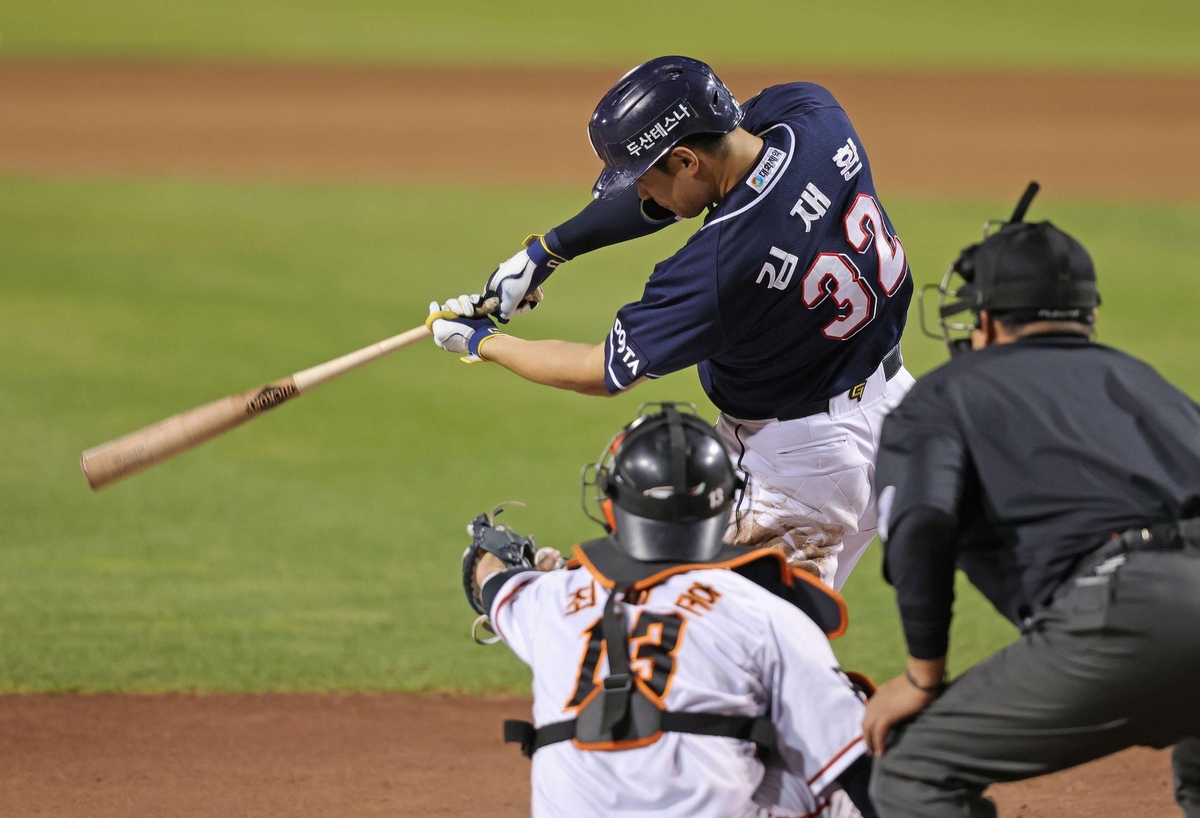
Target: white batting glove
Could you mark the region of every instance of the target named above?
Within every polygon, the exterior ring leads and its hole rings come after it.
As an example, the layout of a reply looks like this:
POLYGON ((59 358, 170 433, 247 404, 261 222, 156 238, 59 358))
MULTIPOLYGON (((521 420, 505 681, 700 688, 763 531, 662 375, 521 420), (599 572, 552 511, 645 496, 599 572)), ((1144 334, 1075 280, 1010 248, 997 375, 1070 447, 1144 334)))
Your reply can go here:
POLYGON ((549 251, 541 235, 532 235, 526 238, 524 248, 499 266, 488 279, 485 285, 485 295, 495 295, 500 299, 496 317, 503 323, 507 323, 514 315, 533 309, 542 299, 541 285, 560 264, 566 260, 549 251))
POLYGON ((462 355, 465 362, 473 362, 484 360, 479 353, 479 345, 487 338, 503 334, 487 316, 475 317, 476 303, 481 297, 464 295, 441 304, 435 301, 430 303, 426 326, 432 332, 436 345, 444 350, 462 355))

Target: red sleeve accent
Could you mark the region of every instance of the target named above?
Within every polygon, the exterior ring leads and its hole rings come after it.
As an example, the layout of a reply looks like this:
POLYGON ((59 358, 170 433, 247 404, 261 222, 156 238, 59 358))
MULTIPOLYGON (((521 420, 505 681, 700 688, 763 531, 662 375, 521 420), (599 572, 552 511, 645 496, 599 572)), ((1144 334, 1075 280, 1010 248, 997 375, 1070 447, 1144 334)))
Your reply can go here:
POLYGON ((839 751, 811 778, 807 782, 810 786, 823 776, 835 763, 858 744, 864 741, 864 736, 860 735, 839 751))

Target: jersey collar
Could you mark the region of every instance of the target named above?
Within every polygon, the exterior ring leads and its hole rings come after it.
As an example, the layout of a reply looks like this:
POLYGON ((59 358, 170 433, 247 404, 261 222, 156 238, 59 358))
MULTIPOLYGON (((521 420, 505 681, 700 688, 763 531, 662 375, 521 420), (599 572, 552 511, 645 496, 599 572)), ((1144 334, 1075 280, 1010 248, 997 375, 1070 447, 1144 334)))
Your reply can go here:
POLYGON ((766 198, 785 174, 794 156, 796 143, 795 135, 790 126, 780 122, 756 135, 764 139, 764 146, 751 167, 707 216, 701 230, 739 215, 753 207, 766 198), (784 153, 776 169, 762 168, 771 149, 784 153), (761 187, 750 184, 752 177, 761 170, 767 170, 761 187))
POLYGON ((840 636, 848 625, 846 606, 840 595, 803 570, 791 567, 782 553, 769 549, 751 549, 725 544, 712 559, 698 563, 642 562, 629 557, 610 537, 578 545, 567 567, 583 567, 605 588, 631 591, 647 590, 680 573, 708 569, 727 569, 739 574, 768 591, 795 605, 817 624, 830 639, 840 636))

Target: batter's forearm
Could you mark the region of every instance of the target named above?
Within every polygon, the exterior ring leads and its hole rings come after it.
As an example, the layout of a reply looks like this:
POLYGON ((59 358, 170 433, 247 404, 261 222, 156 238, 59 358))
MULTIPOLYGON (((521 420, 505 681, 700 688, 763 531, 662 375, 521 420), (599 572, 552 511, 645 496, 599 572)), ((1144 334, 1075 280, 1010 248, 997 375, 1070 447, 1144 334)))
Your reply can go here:
POLYGON ((589 395, 608 396, 604 376, 604 346, 552 340, 531 341, 510 336, 497 336, 488 340, 481 348, 481 355, 532 382, 589 395))
POLYGON ((608 246, 651 234, 675 222, 675 215, 649 202, 643 203, 638 196, 636 186, 611 199, 597 200, 590 203, 578 214, 547 233, 547 243, 550 249, 568 259, 608 246))

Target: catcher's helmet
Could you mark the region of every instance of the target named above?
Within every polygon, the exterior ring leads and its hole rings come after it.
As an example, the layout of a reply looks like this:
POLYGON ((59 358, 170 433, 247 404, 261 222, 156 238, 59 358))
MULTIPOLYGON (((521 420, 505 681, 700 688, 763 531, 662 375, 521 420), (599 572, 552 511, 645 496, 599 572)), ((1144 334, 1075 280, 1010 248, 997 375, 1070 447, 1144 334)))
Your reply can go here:
POLYGON ((609 445, 597 463, 584 468, 584 507, 587 514, 610 530, 615 529, 617 542, 633 558, 644 561, 696 561, 710 558, 720 549, 735 493, 743 485, 716 431, 694 413, 681 413, 675 403, 648 404, 654 410, 647 414, 643 405, 639 418, 624 428, 609 445), (607 520, 600 520, 588 510, 586 488, 593 485, 607 520))
POLYGON ((602 98, 591 117, 588 130, 591 145, 605 167, 591 191, 596 199, 610 198, 627 189, 685 136, 702 133, 729 133, 742 121, 743 112, 733 95, 707 64, 687 57, 667 56, 653 59, 636 67, 619 80, 602 98))
POLYGON ((1021 220, 1039 187, 1031 182, 1009 222, 987 222, 983 240, 964 249, 951 265, 937 289, 939 293, 938 319, 942 332, 940 336, 925 328, 925 311, 921 310, 922 326, 926 333, 946 340, 952 355, 969 347, 969 339, 952 337, 951 332, 970 331, 981 311, 1014 317, 1023 322, 1041 320, 1091 322, 1094 308, 1100 304, 1093 263, 1088 253, 1078 241, 1049 222, 1026 223, 1021 220), (972 323, 953 322, 946 319, 969 310, 973 315, 972 323), (951 281, 956 276, 962 280, 960 286, 953 287, 951 281))

